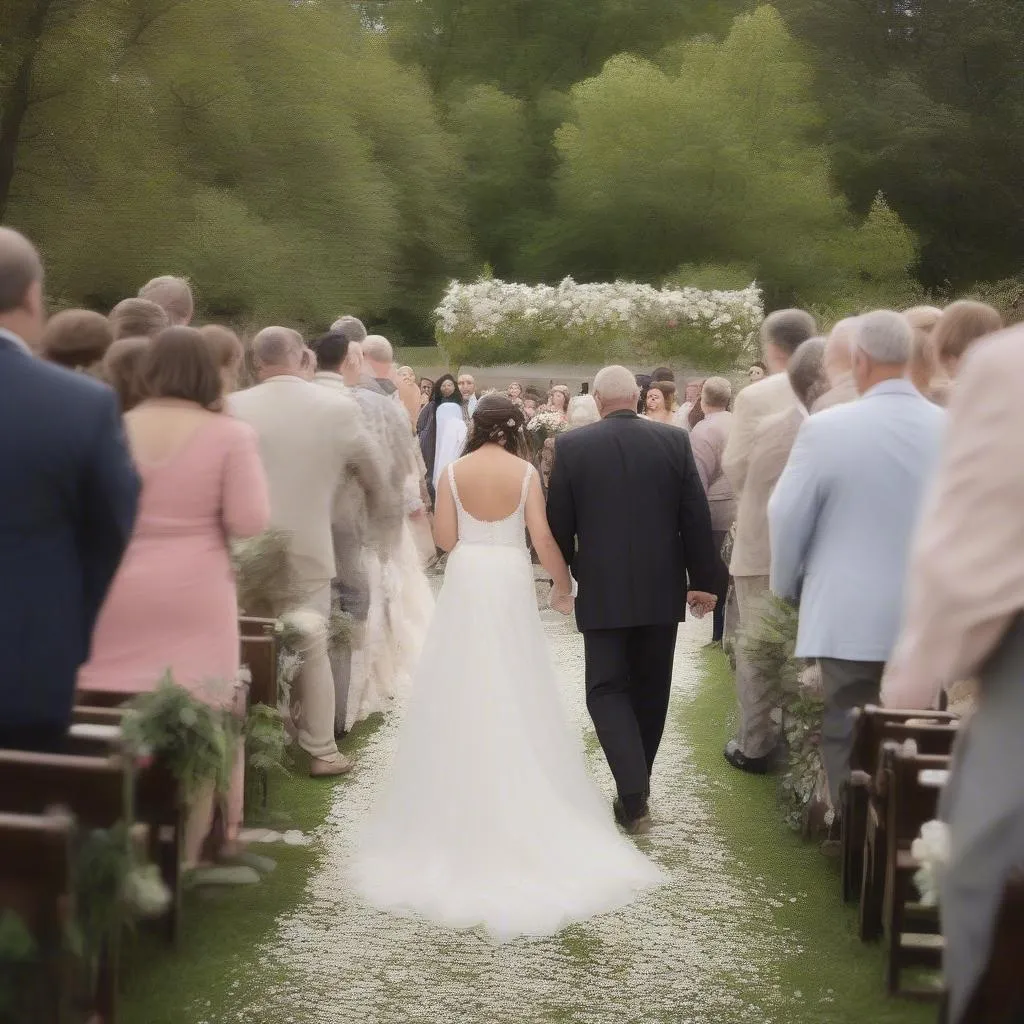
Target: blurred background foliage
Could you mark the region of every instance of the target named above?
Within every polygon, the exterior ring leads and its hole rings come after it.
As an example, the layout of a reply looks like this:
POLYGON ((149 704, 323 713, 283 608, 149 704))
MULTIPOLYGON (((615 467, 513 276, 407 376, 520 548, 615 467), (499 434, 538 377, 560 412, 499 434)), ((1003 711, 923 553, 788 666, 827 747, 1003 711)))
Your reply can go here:
POLYGON ((731 288, 759 280, 769 306, 799 302, 834 316, 876 305, 903 305, 929 296, 982 295, 1020 318, 1024 218, 1024 19, 1015 0, 778 0, 773 8, 739 0, 379 0, 4 0, 0 32, 0 218, 28 232, 44 249, 54 301, 106 309, 157 273, 180 273, 194 280, 204 314, 244 328, 277 320, 315 331, 343 312, 355 312, 400 343, 430 344, 431 313, 449 279, 475 277, 485 264, 510 281, 632 279, 731 288))

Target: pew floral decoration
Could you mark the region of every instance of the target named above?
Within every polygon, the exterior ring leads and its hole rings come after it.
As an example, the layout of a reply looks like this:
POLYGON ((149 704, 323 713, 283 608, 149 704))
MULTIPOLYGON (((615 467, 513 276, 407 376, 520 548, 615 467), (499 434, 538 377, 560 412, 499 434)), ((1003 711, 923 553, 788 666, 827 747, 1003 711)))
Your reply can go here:
POLYGON ((235 744, 238 738, 239 724, 233 715, 197 699, 187 690, 175 684, 171 673, 167 672, 153 691, 135 697, 127 706, 130 713, 124 717, 122 732, 128 749, 139 756, 153 755, 163 762, 181 786, 187 798, 193 795, 201 786, 213 782, 219 792, 225 792, 228 787, 235 744))
POLYGON ((924 824, 921 828, 919 836, 913 843, 911 849, 913 857, 921 864, 913 879, 921 895, 923 905, 929 907, 937 906, 939 902, 939 889, 941 877, 949 862, 950 856, 950 839, 949 828, 944 822, 933 820, 924 824))

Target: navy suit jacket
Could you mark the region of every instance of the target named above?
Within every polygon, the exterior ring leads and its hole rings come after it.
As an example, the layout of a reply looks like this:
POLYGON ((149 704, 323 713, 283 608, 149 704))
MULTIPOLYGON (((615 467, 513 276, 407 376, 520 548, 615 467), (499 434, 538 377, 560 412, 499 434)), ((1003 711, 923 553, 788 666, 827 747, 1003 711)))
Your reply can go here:
POLYGON ((92 378, 37 360, 11 337, 0 333, 0 732, 65 730, 69 722, 78 667, 87 659, 92 631, 133 529, 140 484, 125 442, 118 403, 112 390, 92 378))

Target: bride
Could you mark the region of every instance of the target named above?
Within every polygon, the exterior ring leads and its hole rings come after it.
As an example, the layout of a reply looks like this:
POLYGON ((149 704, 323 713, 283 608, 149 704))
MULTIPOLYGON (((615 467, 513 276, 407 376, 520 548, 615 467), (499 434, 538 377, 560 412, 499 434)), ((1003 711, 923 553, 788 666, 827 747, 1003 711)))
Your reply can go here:
POLYGON ((452 551, 400 734, 394 764, 357 849, 350 873, 356 890, 373 905, 400 914, 416 914, 453 929, 481 926, 497 940, 554 934, 568 924, 624 906, 638 891, 659 884, 662 872, 617 831, 610 812, 586 768, 581 741, 567 722, 537 609, 533 571, 525 536, 527 526, 536 552, 554 580, 551 605, 564 614, 572 610, 571 576, 547 526, 543 496, 534 468, 522 458, 524 414, 508 397, 491 393, 477 403, 465 456, 450 465, 438 486, 434 531, 440 547, 452 551))

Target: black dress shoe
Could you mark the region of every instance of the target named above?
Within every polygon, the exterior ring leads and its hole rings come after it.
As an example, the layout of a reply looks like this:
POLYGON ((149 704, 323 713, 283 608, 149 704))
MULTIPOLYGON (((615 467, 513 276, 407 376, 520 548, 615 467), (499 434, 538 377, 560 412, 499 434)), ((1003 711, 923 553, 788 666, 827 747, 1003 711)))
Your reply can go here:
POLYGON ((651 830, 652 824, 649 808, 645 803, 638 815, 631 817, 627 812, 621 800, 617 798, 612 805, 617 823, 630 835, 641 835, 646 834, 651 830))
POLYGON ((724 750, 724 757, 732 766, 742 771, 752 774, 768 774, 774 770, 776 763, 776 759, 773 753, 757 758, 748 757, 741 750, 735 740, 730 740, 724 750))

